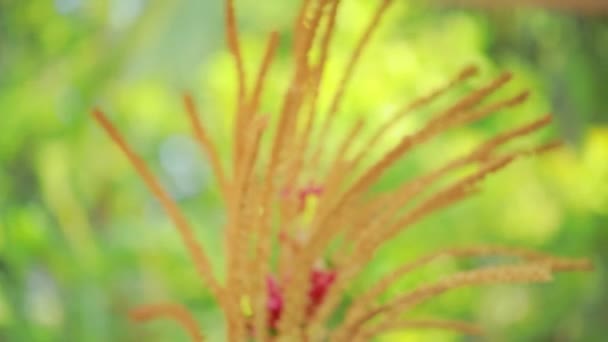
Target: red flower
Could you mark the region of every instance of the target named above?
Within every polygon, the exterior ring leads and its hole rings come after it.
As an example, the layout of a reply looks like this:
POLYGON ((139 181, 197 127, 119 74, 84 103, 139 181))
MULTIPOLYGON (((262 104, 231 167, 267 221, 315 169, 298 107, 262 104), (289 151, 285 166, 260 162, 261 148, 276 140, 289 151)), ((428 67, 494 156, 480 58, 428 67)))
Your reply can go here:
POLYGON ((283 299, 280 287, 276 280, 272 276, 268 276, 266 280, 268 295, 267 307, 268 315, 268 325, 270 329, 276 329, 278 321, 281 315, 283 304, 283 299))
POLYGON ((321 304, 327 292, 334 281, 336 276, 336 273, 332 271, 327 271, 323 270, 313 269, 310 276, 311 286, 309 292, 309 297, 310 303, 308 309, 308 314, 312 315, 317 307, 321 304))
MULTIPOLYGON (((335 279, 336 275, 334 271, 329 270, 313 269, 310 275, 310 289, 308 293, 309 301, 307 312, 309 316, 313 314, 317 308, 321 305, 326 294, 335 279)), ((283 296, 281 287, 275 278, 269 275, 266 279, 268 298, 267 304, 268 326, 272 331, 276 329, 282 312, 283 304, 283 296)))

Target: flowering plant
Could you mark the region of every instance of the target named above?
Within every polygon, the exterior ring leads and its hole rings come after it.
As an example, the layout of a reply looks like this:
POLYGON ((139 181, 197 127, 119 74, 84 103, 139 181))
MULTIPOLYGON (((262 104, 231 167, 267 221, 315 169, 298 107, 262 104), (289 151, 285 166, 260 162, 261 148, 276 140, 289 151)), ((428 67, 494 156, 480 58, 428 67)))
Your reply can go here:
MULTIPOLYGON (((533 251, 501 246, 457 247, 436 251, 404 265, 383 278, 349 304, 344 315, 335 327, 328 324, 349 285, 372 259, 379 247, 430 214, 465 199, 478 192, 480 183, 486 176, 503 168, 519 157, 543 153, 560 147, 560 142, 554 141, 532 148, 501 151, 503 145, 545 127, 552 119, 547 115, 520 126, 507 129, 464 155, 445 162, 441 167, 418 176, 389 191, 374 194, 370 189, 391 166, 415 148, 453 128, 479 120, 495 112, 519 105, 527 99, 527 91, 487 104, 482 102, 510 81, 512 74, 506 73, 461 97, 457 102, 441 110, 418 131, 404 136, 377 160, 371 151, 404 117, 436 100, 477 74, 477 67, 466 67, 445 85, 397 110, 390 119, 367 136, 362 133, 366 127, 365 119, 358 120, 342 138, 335 152, 325 148, 329 136, 333 137, 343 98, 364 50, 383 17, 394 1, 382 0, 357 44, 326 111, 322 112, 319 97, 341 0, 303 0, 294 24, 293 41, 293 73, 276 116, 265 116, 258 113, 266 77, 279 43, 279 33, 272 32, 252 87, 248 86, 232 0, 225 0, 226 37, 238 77, 238 89, 233 129, 233 144, 230 168, 222 164, 215 144, 201 120, 191 95, 184 95, 184 104, 197 142, 210 161, 225 204, 228 220, 225 228, 226 278, 223 282, 215 276, 206 253, 194 237, 192 228, 175 203, 118 131, 99 109, 92 114, 125 154, 173 221, 199 275, 224 312, 230 341, 254 340, 309 341, 365 341, 385 331, 406 328, 440 328, 475 334, 481 330, 470 323, 436 319, 404 319, 401 315, 417 305, 448 291, 462 287, 501 283, 549 282, 556 272, 590 269, 589 261, 556 257, 533 251), (519 260, 509 265, 494 265, 453 274, 381 303, 376 301, 397 279, 444 256, 460 258, 501 256, 519 260), (339 251, 325 258, 331 244, 339 244, 339 251), (363 147, 356 148, 353 142, 364 139, 363 147), (273 257, 275 250, 279 257, 275 264, 273 257)), ((139 321, 163 317, 174 319, 184 327, 195 341, 203 340, 203 335, 190 313, 180 305, 160 304, 133 309, 132 317, 139 321)))

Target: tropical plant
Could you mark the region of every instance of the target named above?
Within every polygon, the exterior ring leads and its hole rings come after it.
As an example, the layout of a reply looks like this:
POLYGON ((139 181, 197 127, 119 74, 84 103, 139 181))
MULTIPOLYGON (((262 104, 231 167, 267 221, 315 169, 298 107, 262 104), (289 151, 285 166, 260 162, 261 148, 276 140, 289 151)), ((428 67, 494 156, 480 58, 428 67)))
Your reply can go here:
MULTIPOLYGON (((382 0, 351 55, 342 77, 325 111, 319 100, 340 4, 339 0, 303 0, 294 24, 292 76, 276 115, 261 115, 259 109, 266 79, 279 43, 279 32, 269 34, 266 50, 251 87, 240 45, 233 1, 225 0, 226 38, 234 60, 238 83, 229 168, 224 162, 206 127, 201 121, 192 97, 184 94, 184 103, 196 140, 211 163, 226 208, 227 220, 225 230, 226 277, 221 281, 214 273, 208 256, 196 239, 192 227, 171 197, 102 111, 95 109, 93 115, 127 157, 173 221, 199 275, 224 312, 230 341, 254 340, 315 341, 364 341, 388 330, 410 328, 439 328, 477 334, 481 329, 468 323, 450 320, 401 317, 414 307, 448 291, 464 287, 501 283, 549 282, 556 272, 591 269, 589 260, 555 257, 539 252, 504 246, 455 247, 430 253, 395 270, 349 303, 343 301, 343 294, 370 261, 381 246, 429 215, 475 195, 486 176, 507 166, 517 158, 547 152, 561 146, 559 140, 533 147, 503 149, 504 145, 537 131, 552 122, 549 114, 520 126, 507 129, 465 154, 448 160, 435 170, 421 174, 393 189, 379 192, 372 188, 394 164, 413 150, 457 127, 480 120, 496 112, 517 106, 526 100, 528 92, 521 92, 501 100, 486 100, 509 82, 511 74, 505 73, 477 88, 466 92, 455 103, 443 106, 419 131, 404 135, 387 151, 373 149, 390 134, 394 134, 399 122, 416 110, 424 109, 477 74, 477 67, 466 67, 442 87, 400 108, 382 125, 370 125, 371 118, 360 119, 344 134, 336 132, 335 125, 341 113, 341 104, 364 50, 383 17, 394 1, 382 0), (460 258, 500 257, 512 262, 463 271, 428 283, 384 302, 377 301, 391 285, 411 272, 445 256, 460 258), (341 134, 339 143, 334 147, 328 139, 341 134)), ((187 309, 177 304, 159 304, 135 308, 131 313, 134 320, 143 321, 159 318, 170 318, 181 324, 195 341, 203 340, 203 334, 187 309)))

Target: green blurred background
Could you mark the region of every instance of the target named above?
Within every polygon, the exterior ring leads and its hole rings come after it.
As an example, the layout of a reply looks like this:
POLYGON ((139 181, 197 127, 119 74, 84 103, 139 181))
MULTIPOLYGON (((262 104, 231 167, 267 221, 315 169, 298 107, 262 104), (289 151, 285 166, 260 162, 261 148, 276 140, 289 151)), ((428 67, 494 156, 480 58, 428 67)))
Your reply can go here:
MULTIPOLYGON (((220 240, 223 212, 207 161, 201 159, 191 139, 179 99, 181 90, 191 90, 204 110, 204 117, 224 152, 228 150, 229 130, 235 95, 232 62, 224 48, 221 0, 93 0, 0 0, 0 298, 0 341, 180 341, 186 338, 172 323, 157 322, 138 327, 127 320, 125 310, 134 304, 173 300, 191 307, 212 341, 224 339, 221 315, 198 280, 170 223, 130 166, 88 114, 91 106, 101 105, 156 172, 197 227, 197 235, 210 252, 218 272, 222 264, 220 240)), ((532 89, 532 99, 519 109, 445 135, 425 150, 404 161, 378 185, 392 188, 415 171, 422 171, 440 163, 443 155, 459 152, 504 127, 550 111, 558 118, 556 128, 538 137, 560 136, 569 142, 568 149, 533 160, 521 161, 485 182, 483 194, 428 219, 384 248, 347 295, 352 296, 382 274, 419 254, 452 244, 497 243, 535 248, 564 256, 589 256, 597 266, 595 273, 559 275, 552 284, 528 286, 498 286, 454 292, 418 310, 425 313, 480 322, 489 332, 489 341, 608 341, 607 257, 608 253, 608 90, 608 17, 503 6, 492 11, 402 0, 392 9, 363 59, 347 97, 339 129, 348 127, 359 114, 384 119, 390 109, 441 84, 465 64, 476 63, 484 70, 480 82, 507 68, 517 73, 511 89, 532 89)), ((249 71, 259 61, 269 29, 289 30, 296 1, 238 1, 239 17, 249 71)), ((345 0, 327 78, 335 82, 350 51, 378 1, 345 0)), ((288 73, 289 33, 285 33, 263 108, 270 112, 275 111, 288 73)), ((383 337, 388 341, 466 341, 471 339, 446 332, 400 332, 383 337)), ((452 271, 462 265, 446 262, 418 274, 416 279, 452 271)), ((394 293, 412 284, 405 282, 392 289, 394 293)), ((413 117, 406 128, 420 125, 413 117)))

